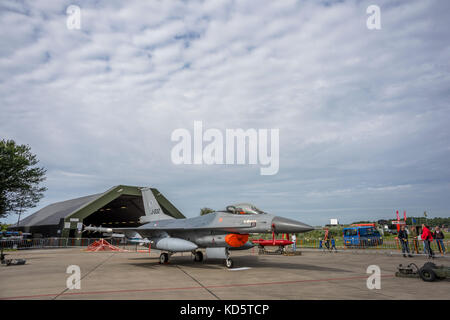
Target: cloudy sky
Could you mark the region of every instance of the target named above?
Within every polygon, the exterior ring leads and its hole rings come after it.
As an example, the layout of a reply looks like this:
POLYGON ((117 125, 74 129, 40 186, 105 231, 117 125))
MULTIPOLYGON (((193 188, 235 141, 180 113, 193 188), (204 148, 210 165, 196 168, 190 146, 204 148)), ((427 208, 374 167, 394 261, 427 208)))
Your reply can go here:
MULTIPOLYGON (((250 202, 269 212, 315 225, 327 223, 330 218, 339 218, 341 222, 395 217, 395 209, 410 215, 450 216, 450 54, 449 1, 291 1, 90 1, 4 1, 0 2, 0 137, 29 145, 47 171, 47 192, 37 209, 54 202, 104 191, 117 184, 158 187, 187 217, 197 216, 201 207, 220 209, 231 203, 250 202), (195 120, 203 121, 204 129, 280 129, 280 169, 276 175, 262 176, 258 165, 174 165, 169 157, 175 144, 170 138, 175 129, 184 128, 192 132, 195 120), (377 4, 381 10, 381 30, 369 30, 366 25, 368 5, 377 4), (66 10, 72 4, 81 8, 81 29, 68 29, 66 10)), ((15 221, 15 216, 3 221, 15 221)))

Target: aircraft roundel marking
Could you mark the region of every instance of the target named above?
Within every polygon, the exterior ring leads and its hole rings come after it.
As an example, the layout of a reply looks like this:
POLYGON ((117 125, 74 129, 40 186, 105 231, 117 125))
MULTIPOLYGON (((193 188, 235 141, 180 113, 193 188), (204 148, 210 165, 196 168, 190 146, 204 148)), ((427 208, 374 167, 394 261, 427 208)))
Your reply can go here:
POLYGON ((219 218, 219 222, 222 222, 223 220, 223 218, 219 218))

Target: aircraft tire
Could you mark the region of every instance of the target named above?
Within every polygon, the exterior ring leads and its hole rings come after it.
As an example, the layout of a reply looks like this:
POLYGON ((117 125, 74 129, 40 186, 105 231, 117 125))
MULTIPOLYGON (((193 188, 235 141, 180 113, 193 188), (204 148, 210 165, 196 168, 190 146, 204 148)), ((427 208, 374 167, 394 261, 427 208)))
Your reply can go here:
POLYGON ((203 261, 203 253, 200 251, 196 251, 194 255, 194 261, 199 262, 203 261))
POLYGON ((424 267, 426 268, 421 268, 419 271, 420 278, 424 281, 431 282, 435 281, 437 277, 436 276, 435 272, 430 268, 428 268, 424 267))
POLYGON ((234 267, 233 266, 234 264, 232 259, 229 258, 225 260, 225 266, 230 269, 234 267))
POLYGON ((169 258, 168 254, 166 253, 161 253, 159 260, 159 263, 162 264, 166 264, 168 262, 169 258))

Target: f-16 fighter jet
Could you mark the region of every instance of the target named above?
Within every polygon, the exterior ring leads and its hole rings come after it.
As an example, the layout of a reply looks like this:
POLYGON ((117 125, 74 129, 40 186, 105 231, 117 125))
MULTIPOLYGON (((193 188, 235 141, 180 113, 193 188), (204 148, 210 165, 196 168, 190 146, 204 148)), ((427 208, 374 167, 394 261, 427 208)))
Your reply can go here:
POLYGON ((137 234, 148 241, 151 248, 162 250, 159 259, 161 264, 167 263, 173 254, 179 252, 193 252, 195 262, 203 261, 203 253, 199 249, 204 248, 208 259, 223 259, 227 268, 233 268, 233 262, 228 251, 251 249, 254 245, 248 239, 250 234, 263 233, 298 233, 307 232, 315 228, 301 222, 273 215, 262 211, 250 204, 239 204, 227 206, 225 210, 211 213, 202 216, 191 218, 176 219, 164 213, 155 197, 155 192, 158 197, 159 193, 156 189, 144 188, 142 192, 145 211, 145 215, 140 218, 141 226, 133 228, 121 228, 85 227, 86 231, 113 233, 124 233, 127 237, 135 238, 137 234))

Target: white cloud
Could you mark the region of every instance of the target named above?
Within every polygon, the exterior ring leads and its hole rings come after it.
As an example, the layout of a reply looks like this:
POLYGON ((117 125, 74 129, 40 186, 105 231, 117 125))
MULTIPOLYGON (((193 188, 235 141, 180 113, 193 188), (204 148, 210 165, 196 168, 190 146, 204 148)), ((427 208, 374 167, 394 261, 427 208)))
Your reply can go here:
POLYGON ((365 208, 370 215, 386 216, 386 207, 411 206, 420 213, 424 207, 441 215, 449 215, 448 195, 450 172, 448 168, 450 60, 449 34, 445 12, 449 5, 441 1, 380 2, 383 29, 376 31, 366 29, 366 1, 321 2, 287 1, 114 1, 102 2, 80 1, 82 30, 67 30, 65 9, 71 2, 31 1, 20 5, 14 1, 5 1, 0 12, 0 23, 4 31, 0 36, 0 136, 29 144, 50 173, 47 202, 105 190, 113 184, 153 185, 175 197, 175 203, 189 215, 196 215, 199 208, 205 206, 217 208, 236 201, 250 201, 267 210, 294 217, 297 211, 315 213, 301 216, 308 223, 326 223, 330 208, 365 208), (218 167, 175 166, 170 162, 171 132, 178 127, 192 129, 194 120, 201 120, 208 128, 280 128, 280 174, 269 178, 259 176, 257 166, 218 167), (341 194, 343 189, 348 197, 334 197, 326 201, 310 194, 341 194), (429 192, 418 201, 416 195, 421 190, 438 190, 434 196, 429 192), (374 190, 386 190, 373 199, 374 190), (77 172, 77 177, 69 176, 63 172, 77 172))

